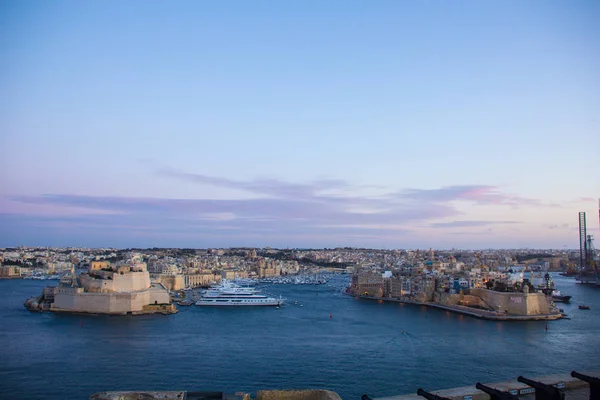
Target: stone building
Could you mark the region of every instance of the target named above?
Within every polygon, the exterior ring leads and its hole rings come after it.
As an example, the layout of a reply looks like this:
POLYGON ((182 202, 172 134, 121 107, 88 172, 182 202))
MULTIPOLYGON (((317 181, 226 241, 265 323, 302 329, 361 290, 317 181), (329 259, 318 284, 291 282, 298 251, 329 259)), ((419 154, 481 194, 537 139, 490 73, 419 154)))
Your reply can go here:
POLYGON ((383 289, 384 279, 381 273, 368 272, 358 274, 358 280, 357 284, 358 294, 362 295, 378 297, 383 297, 383 289))
POLYGON ((185 287, 195 287, 208 286, 214 283, 219 283, 222 279, 222 275, 210 272, 203 272, 205 273, 192 274, 188 274, 184 275, 184 281, 185 287))
POLYGON ((93 313, 98 314, 128 314, 173 313, 178 311, 171 303, 169 292, 163 285, 156 283, 151 283, 149 274, 144 263, 113 267, 106 261, 101 262, 92 262, 88 272, 75 277, 73 270, 71 282, 61 282, 59 286, 52 288, 46 288, 43 295, 39 298, 31 298, 24 304, 31 310, 37 311, 44 310, 59 312, 93 313), (52 295, 47 291, 53 288, 52 295))
POLYGON ((21 274, 20 267, 14 266, 0 266, 0 279, 20 278, 21 274))

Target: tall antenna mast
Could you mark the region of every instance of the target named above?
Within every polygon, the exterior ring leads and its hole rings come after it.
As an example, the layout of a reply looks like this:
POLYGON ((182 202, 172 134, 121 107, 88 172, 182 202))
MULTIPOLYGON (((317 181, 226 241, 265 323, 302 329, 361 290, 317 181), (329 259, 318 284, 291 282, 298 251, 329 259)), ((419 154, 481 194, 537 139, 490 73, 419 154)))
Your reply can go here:
POLYGON ((579 233, 580 255, 579 270, 582 277, 585 273, 585 268, 587 264, 587 240, 586 217, 586 212, 579 212, 579 233))

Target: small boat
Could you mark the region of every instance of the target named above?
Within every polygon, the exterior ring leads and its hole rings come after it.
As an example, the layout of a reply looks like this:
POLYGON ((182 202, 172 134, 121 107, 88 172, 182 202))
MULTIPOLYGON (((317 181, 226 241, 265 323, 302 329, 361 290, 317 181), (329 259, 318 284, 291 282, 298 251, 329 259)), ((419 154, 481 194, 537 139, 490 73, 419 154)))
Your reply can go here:
POLYGON ((589 310, 590 308, 589 306, 585 305, 579 305, 579 309, 584 310, 589 310))

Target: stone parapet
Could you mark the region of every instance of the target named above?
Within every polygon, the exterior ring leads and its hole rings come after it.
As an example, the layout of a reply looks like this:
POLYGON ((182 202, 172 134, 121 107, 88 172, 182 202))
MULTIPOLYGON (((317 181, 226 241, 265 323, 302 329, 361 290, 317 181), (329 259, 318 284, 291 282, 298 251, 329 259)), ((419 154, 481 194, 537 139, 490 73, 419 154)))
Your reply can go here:
POLYGON ((342 400, 340 396, 336 393, 328 390, 259 390, 257 394, 256 400, 342 400))
MULTIPOLYGON (((589 399, 589 384, 573 377, 568 374, 557 374, 540 377, 531 377, 530 379, 561 388, 565 391, 566 399, 579 400, 589 399)), ((453 400, 490 400, 489 395, 477 389, 473 386, 469 386, 433 391, 431 393, 453 400)), ((524 384, 519 382, 515 380, 492 383, 484 383, 485 385, 504 392, 512 391, 513 394, 517 394, 519 398, 527 400, 534 399, 535 396, 532 388, 524 384)), ((373 400, 423 400, 424 398, 416 394, 417 388, 415 388, 415 393, 402 395, 373 398, 373 400)), ((600 371, 582 371, 583 374, 596 377, 600 376, 600 371)), ((424 390, 428 390, 425 382, 422 386, 424 390)))

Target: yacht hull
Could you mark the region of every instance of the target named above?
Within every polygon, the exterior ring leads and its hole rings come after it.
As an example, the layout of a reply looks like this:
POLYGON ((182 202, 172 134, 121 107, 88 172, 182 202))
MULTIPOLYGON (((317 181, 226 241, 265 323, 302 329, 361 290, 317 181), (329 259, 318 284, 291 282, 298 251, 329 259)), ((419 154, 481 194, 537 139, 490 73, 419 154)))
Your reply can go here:
POLYGON ((272 306, 279 306, 283 303, 281 300, 277 300, 260 302, 245 302, 223 301, 207 301, 201 300, 195 303, 198 306, 221 307, 249 307, 272 306))

